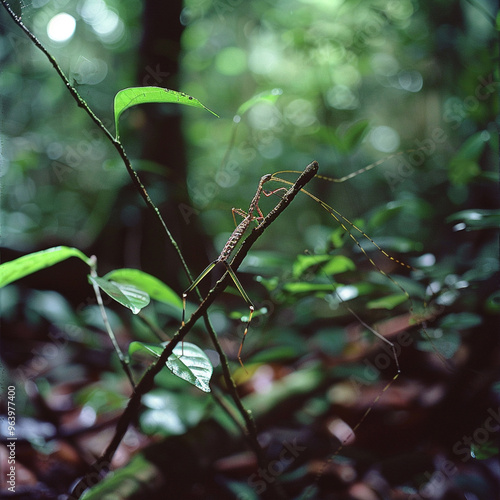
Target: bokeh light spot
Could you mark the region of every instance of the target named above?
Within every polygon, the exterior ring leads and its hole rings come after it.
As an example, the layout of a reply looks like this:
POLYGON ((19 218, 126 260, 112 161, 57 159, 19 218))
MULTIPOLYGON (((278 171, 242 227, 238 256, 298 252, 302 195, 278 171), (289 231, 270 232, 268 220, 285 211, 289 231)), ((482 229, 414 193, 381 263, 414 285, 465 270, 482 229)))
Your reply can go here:
POLYGON ((47 26, 47 34, 50 39, 56 42, 64 42, 70 39, 73 35, 75 31, 76 27, 76 21, 74 17, 69 14, 65 13, 60 13, 51 18, 47 26))
POLYGON ((370 137, 370 141, 374 148, 382 152, 386 153, 390 153, 396 151, 399 146, 400 142, 399 134, 395 130, 390 127, 386 126, 378 126, 371 131, 370 137))

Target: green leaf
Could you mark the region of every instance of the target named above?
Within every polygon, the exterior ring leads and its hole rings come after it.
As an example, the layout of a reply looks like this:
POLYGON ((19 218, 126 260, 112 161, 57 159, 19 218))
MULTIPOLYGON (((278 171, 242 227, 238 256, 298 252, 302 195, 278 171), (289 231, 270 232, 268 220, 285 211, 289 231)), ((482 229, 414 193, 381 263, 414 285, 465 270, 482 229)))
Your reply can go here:
POLYGON ((481 131, 468 138, 464 143, 456 155, 450 160, 449 167, 449 175, 450 181, 454 184, 467 184, 481 173, 481 169, 478 162, 480 156, 490 136, 481 131))
POLYGON ((136 495, 138 489, 140 489, 140 484, 153 484, 160 473, 158 468, 143 455, 137 452, 126 465, 116 469, 113 473, 106 476, 101 482, 88 484, 87 488, 80 498, 82 500, 102 500, 108 498, 130 498, 136 495))
POLYGON ((292 273, 294 278, 300 278, 308 268, 325 263, 322 267, 322 271, 328 276, 342 273, 347 271, 356 269, 354 262, 346 256, 340 255, 333 256, 327 255, 298 255, 293 265, 292 273))
POLYGON ((117 302, 130 309, 135 315, 143 308, 149 304, 150 298, 148 294, 132 285, 122 284, 106 280, 108 279, 97 277, 93 277, 89 275, 88 278, 90 283, 96 285, 117 302))
MULTIPOLYGON (((197 346, 187 342, 183 342, 175 347, 172 353, 167 360, 166 365, 173 374, 195 386, 205 392, 210 392, 210 388, 209 383, 213 372, 213 368, 209 359, 203 351, 197 346)), ((146 352, 158 358, 161 354, 168 343, 156 344, 147 344, 142 342, 134 341, 129 346, 129 355, 131 356, 136 353, 146 352)))
POLYGON ((299 278, 309 267, 316 266, 320 264, 329 260, 331 256, 325 255, 298 255, 293 265, 292 272, 294 278, 299 278))
POLYGON ((490 314, 499 314, 500 312, 500 290, 497 290, 490 295, 485 302, 485 311, 489 313, 490 314))
POLYGON ((500 227, 500 210, 492 210, 472 209, 458 212, 448 217, 446 222, 461 221, 465 224, 465 229, 469 231, 472 230, 491 229, 492 228, 496 229, 500 227))
POLYGON ((342 255, 331 257, 329 261, 322 269, 327 275, 333 275, 342 273, 348 271, 352 271, 356 270, 356 266, 354 262, 349 258, 342 255))
POLYGON ((132 285, 148 294, 153 299, 173 306, 177 308, 182 308, 182 300, 174 291, 160 280, 153 276, 140 270, 124 268, 112 271, 108 273, 103 278, 118 283, 132 285))
POLYGON ((269 364, 275 362, 277 362, 294 359, 298 357, 302 354, 302 350, 291 346, 276 346, 266 348, 266 350, 256 354, 257 355, 252 356, 251 361, 252 364, 269 364))
POLYGON ((401 294, 396 294, 388 295, 378 299, 371 301, 367 303, 367 309, 383 309, 392 310, 398 305, 406 301, 407 299, 406 295, 399 293, 401 294))
POLYGON ((128 351, 129 356, 139 353, 139 354, 143 353, 147 353, 152 355, 156 357, 160 357, 160 356, 163 351, 166 344, 150 344, 137 341, 134 341, 130 343, 128 351))
POLYGON ((485 460, 497 456, 499 452, 499 448, 495 441, 491 441, 491 440, 481 444, 473 442, 471 445, 471 456, 476 459, 481 460, 485 460))
POLYGON ((346 152, 352 151, 355 147, 359 145, 363 138, 365 137, 369 127, 369 120, 362 120, 356 122, 349 127, 344 134, 343 139, 343 144, 346 152))
POLYGON ((284 290, 293 294, 305 293, 324 292, 330 293, 334 290, 335 286, 332 284, 326 284, 307 282, 299 282, 297 283, 286 283, 283 287, 284 290))
POLYGON ((127 109, 136 105, 148 103, 177 103, 204 109, 218 117, 218 115, 205 106, 195 98, 184 93, 159 87, 134 87, 121 90, 116 95, 114 101, 114 110, 116 137, 118 139, 119 135, 118 128, 119 116, 127 109))
POLYGON ((442 329, 439 333, 441 336, 437 338, 433 336, 433 330, 428 329, 427 334, 423 339, 416 344, 421 351, 430 352, 438 352, 446 359, 451 359, 461 345, 461 339, 460 334, 456 331, 448 331, 443 335, 442 329))
POLYGON ((159 434, 163 436, 181 435, 200 422, 206 413, 206 398, 198 398, 161 389, 156 389, 149 392, 143 396, 142 401, 146 409, 140 416, 140 420, 141 430, 147 434, 159 434))
POLYGON ((479 315, 472 313, 466 312, 461 313, 451 313, 441 320, 439 324, 440 328, 445 329, 458 330, 462 330, 471 328, 479 325, 482 323, 482 319, 479 315))
POLYGON ((81 406, 89 406, 95 410, 97 414, 101 415, 111 411, 123 409, 127 402, 127 398, 118 392, 118 386, 114 387, 109 381, 103 381, 103 382, 85 387, 74 396, 81 406))
POLYGON ((70 257, 78 257, 90 266, 91 262, 89 258, 79 250, 75 248, 63 246, 59 246, 29 254, 9 262, 0 265, 0 288, 5 286, 10 283, 40 270, 49 267, 70 257))

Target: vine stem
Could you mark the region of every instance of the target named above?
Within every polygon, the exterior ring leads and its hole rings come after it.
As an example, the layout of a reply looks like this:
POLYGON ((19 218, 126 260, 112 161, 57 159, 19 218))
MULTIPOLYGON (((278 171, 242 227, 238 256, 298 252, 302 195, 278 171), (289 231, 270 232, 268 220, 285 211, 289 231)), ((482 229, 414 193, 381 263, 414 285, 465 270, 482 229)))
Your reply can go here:
MULTIPOLYGON (((102 298, 98 285, 92 280, 92 284, 98 305, 106 330, 121 363, 122 367, 130 382, 133 390, 135 388, 135 384, 126 357, 123 355, 108 319, 102 298)), ((90 276, 93 278, 97 278, 97 260, 96 256, 91 256, 90 261, 90 276)))
MULTIPOLYGON (((117 424, 114 436, 104 453, 93 465, 91 470, 74 487, 69 498, 73 500, 79 498, 85 489, 96 482, 96 470, 101 474, 109 468, 111 461, 131 422, 135 419, 140 407, 142 396, 152 389, 155 376, 163 369, 168 358, 172 353, 175 347, 191 329, 199 318, 204 315, 208 308, 219 294, 226 288, 230 281, 230 275, 226 272, 193 313, 187 322, 176 332, 171 341, 165 348, 159 357, 147 370, 137 385, 126 407, 117 424)), ((291 202, 299 191, 313 178, 318 169, 318 163, 314 161, 309 164, 293 185, 274 208, 264 219, 260 225, 252 231, 242 244, 230 265, 236 270, 243 260, 251 247, 267 228, 286 208, 291 202)), ((255 425, 248 412, 243 408, 242 413, 249 428, 250 436, 260 466, 267 464, 262 450, 258 443, 255 425)))

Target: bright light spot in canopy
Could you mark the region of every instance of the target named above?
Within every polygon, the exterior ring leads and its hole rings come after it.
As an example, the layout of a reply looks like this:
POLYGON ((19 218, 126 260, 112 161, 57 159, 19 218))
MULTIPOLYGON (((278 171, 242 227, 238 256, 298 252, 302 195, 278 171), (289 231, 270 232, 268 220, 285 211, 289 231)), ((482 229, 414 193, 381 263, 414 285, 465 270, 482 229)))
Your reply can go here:
POLYGON ((349 87, 344 85, 336 85, 327 90, 326 97, 328 104, 332 107, 336 109, 355 109, 358 105, 358 100, 349 87))
POLYGON ((274 50, 268 47, 257 47, 252 50, 250 55, 249 62, 249 66, 252 72, 259 74, 267 74, 272 72, 278 65, 279 61, 279 57, 278 53, 274 50))
POLYGON ((107 7, 106 3, 102 0, 85 0, 79 7, 79 12, 85 22, 90 25, 97 35, 106 43, 117 43, 122 36, 124 31, 124 23, 115 11, 107 7))
POLYGON ((114 12, 108 9, 106 11, 98 21, 91 24, 95 32, 101 35, 106 35, 111 34, 114 30, 118 28, 120 23, 120 19, 118 15, 114 12))
POLYGON ((47 34, 50 39, 56 42, 64 42, 70 39, 73 35, 75 31, 76 25, 76 21, 74 17, 66 13, 60 13, 53 17, 49 22, 47 26, 47 34))
POLYGON ((427 267, 432 266, 434 265, 436 261, 436 257, 432 254, 431 253, 427 253, 422 255, 417 259, 417 266, 420 267, 427 267))
POLYGON ((280 122, 281 118, 279 111, 272 105, 268 103, 262 102, 263 103, 258 103, 249 110, 248 115, 248 120, 252 127, 259 129, 265 130, 270 129, 274 127, 280 122))
POLYGON ((338 288, 337 288, 336 292, 342 301, 347 301, 352 299, 358 296, 358 290, 355 286, 347 285, 346 286, 342 286, 338 288))
POLYGON ((401 71, 398 75, 398 82, 401 88, 408 91, 413 92, 418 92, 422 89, 423 85, 423 78, 421 74, 417 71, 401 71))
POLYGON ((398 148, 400 143, 399 134, 395 130, 390 127, 386 126, 378 126, 371 131, 370 137, 370 141, 374 147, 378 150, 382 152, 389 153, 394 152, 398 148))
POLYGON ((296 99, 289 103, 286 107, 284 112, 285 116, 294 126, 299 127, 307 127, 315 124, 316 118, 313 106, 311 102, 307 100, 303 99, 296 99))

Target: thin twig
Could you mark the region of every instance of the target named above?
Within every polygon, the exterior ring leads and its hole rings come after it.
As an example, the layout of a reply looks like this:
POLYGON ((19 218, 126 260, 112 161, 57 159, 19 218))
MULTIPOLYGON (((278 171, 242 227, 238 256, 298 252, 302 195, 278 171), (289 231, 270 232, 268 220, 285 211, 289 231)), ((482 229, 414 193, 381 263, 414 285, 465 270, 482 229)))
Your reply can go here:
MULTIPOLYGON (((106 312, 99 287, 94 281, 92 284, 96 298, 103 321, 105 328, 117 354, 123 369, 127 376, 134 390, 135 387, 135 383, 132 376, 127 359, 123 354, 120 348, 110 324, 106 312)), ((90 276, 94 278, 98 277, 96 272, 97 260, 95 256, 91 256, 90 276)))

